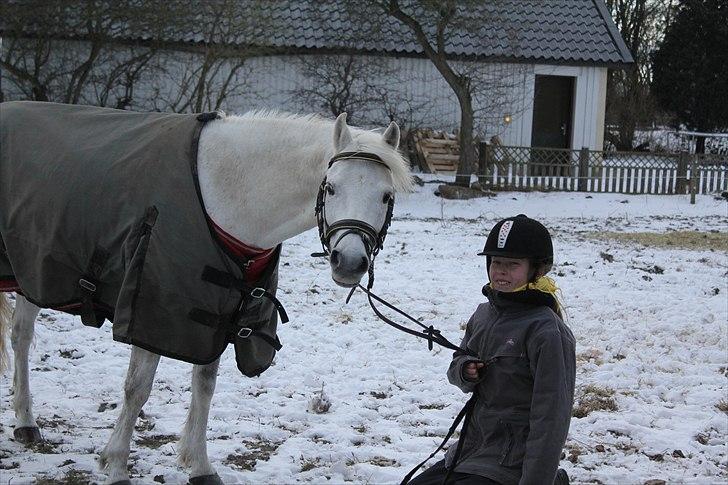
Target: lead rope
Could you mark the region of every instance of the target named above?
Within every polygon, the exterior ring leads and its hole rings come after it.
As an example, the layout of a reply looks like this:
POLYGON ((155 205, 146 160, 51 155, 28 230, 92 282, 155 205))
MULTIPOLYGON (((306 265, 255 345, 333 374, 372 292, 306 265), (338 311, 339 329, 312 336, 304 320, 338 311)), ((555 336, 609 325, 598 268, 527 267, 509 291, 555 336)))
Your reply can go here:
POLYGON ((434 452, 433 452, 423 461, 411 470, 401 481, 400 485, 406 485, 417 471, 428 461, 434 457, 445 445, 455 431, 462 420, 464 419, 462 430, 459 439, 452 465, 448 470, 442 484, 446 484, 450 477, 459 458, 465 438, 477 397, 476 393, 473 394, 458 414, 443 440, 434 452))
MULTIPOLYGON (((455 351, 455 355, 467 355, 480 359, 476 353, 467 348, 464 349, 454 344, 447 339, 436 329, 432 325, 426 326, 405 312, 375 294, 371 290, 373 283, 373 271, 370 267, 369 280, 366 289, 360 284, 352 288, 346 300, 348 302, 357 288, 361 289, 367 295, 370 306, 378 318, 394 328, 428 341, 428 349, 432 351, 434 343, 455 351), (424 329, 423 331, 413 330, 397 323, 383 315, 375 305, 374 300, 395 311, 424 329)), ((442 483, 447 484, 460 457, 474 407, 477 400, 477 392, 473 391, 473 394, 458 414, 445 437, 436 450, 414 468, 405 476, 400 485, 406 485, 415 473, 441 450, 454 433, 462 420, 463 424, 455 453, 451 464, 442 483)))
POLYGON ((468 349, 464 349, 456 345, 443 336, 440 331, 432 326, 426 326, 405 312, 376 295, 371 290, 373 283, 373 274, 370 272, 370 280, 366 288, 360 284, 352 288, 346 300, 347 304, 357 287, 367 294, 367 296, 370 306, 378 318, 394 328, 409 334, 428 341, 428 350, 432 350, 435 343, 443 347, 453 350, 460 355, 469 355, 476 358, 480 357, 476 354, 468 349), (381 313, 374 303, 374 300, 393 310, 421 327, 423 331, 414 330, 406 327, 393 321, 381 313))

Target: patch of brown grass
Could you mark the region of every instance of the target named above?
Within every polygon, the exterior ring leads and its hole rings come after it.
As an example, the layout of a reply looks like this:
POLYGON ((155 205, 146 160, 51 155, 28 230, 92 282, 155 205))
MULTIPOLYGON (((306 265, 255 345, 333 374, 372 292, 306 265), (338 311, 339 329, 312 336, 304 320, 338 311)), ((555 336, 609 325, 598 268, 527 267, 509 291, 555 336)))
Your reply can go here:
POLYGON ((269 442, 261 440, 246 441, 245 445, 249 449, 238 454, 229 454, 224 461, 225 464, 237 469, 246 470, 254 470, 258 461, 268 461, 270 457, 277 449, 280 445, 280 443, 269 442))
POLYGON ((439 410, 443 409, 448 406, 446 404, 438 403, 433 403, 431 404, 422 404, 417 407, 422 410, 433 410, 431 409, 439 410))
POLYGON ((178 437, 175 435, 164 435, 160 434, 160 435, 145 436, 135 440, 136 444, 142 446, 153 449, 159 449, 162 445, 178 441, 178 437))
POLYGON ((584 417, 595 411, 615 411, 618 409, 614 397, 615 391, 609 388, 592 385, 587 385, 580 392, 575 405, 572 411, 572 416, 578 418, 584 417))
POLYGON ((717 403, 715 407, 722 412, 726 414, 728 414, 728 400, 722 399, 717 403))
POLYGON ((301 466, 300 471, 301 473, 309 471, 314 469, 320 466, 320 460, 317 458, 313 460, 303 460, 301 466))
POLYGON ((375 457, 367 461, 375 466, 384 467, 391 467, 397 465, 397 461, 396 460, 380 456, 375 456, 375 457))
POLYGON ((62 478, 58 479, 45 475, 35 476, 35 485, 89 485, 92 483, 89 471, 77 470, 68 470, 62 478))
POLYGON ((715 250, 728 252, 728 233, 720 232, 678 231, 673 231, 662 233, 643 232, 631 233, 613 232, 605 231, 603 232, 590 232, 586 234, 588 237, 600 240, 612 240, 622 242, 635 243, 650 247, 673 248, 696 250, 715 250))

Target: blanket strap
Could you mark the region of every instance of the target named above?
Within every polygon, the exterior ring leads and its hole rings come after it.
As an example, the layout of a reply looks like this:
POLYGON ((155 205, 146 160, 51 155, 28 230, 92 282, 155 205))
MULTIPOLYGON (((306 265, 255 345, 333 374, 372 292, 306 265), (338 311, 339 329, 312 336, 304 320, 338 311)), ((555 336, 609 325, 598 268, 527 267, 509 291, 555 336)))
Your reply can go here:
POLYGON ((108 260, 110 255, 108 251, 102 247, 97 246, 94 250, 85 274, 79 279, 78 283, 82 293, 80 310, 80 314, 83 324, 97 328, 101 327, 104 321, 104 317, 97 315, 94 309, 94 305, 93 298, 99 287, 100 283, 98 279, 104 266, 108 260))
POLYGON ((242 280, 227 272, 221 271, 209 266, 205 266, 202 275, 202 280, 228 289, 233 288, 239 290, 243 293, 244 299, 248 296, 255 298, 266 298, 272 302, 279 314, 282 323, 287 323, 289 319, 285 310, 281 302, 276 298, 274 294, 261 287, 252 287, 248 285, 242 280))
POLYGON ((235 313, 229 314, 217 315, 198 308, 193 308, 188 315, 191 320, 206 326, 213 328, 228 327, 231 332, 235 334, 237 338, 244 339, 254 336, 263 340, 277 351, 281 349, 282 345, 277 336, 272 337, 253 328, 247 327, 242 327, 230 322, 234 319, 235 313))

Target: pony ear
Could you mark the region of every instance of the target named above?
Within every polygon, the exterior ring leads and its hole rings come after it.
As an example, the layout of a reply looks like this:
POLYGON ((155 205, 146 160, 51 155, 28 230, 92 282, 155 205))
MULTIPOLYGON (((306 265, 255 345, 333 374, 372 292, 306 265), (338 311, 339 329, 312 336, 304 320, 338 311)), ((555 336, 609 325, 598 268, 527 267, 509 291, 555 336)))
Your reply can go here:
POLYGON ((385 142, 391 146, 396 150, 398 148, 400 140, 400 130, 397 124, 393 121, 392 121, 382 136, 385 142))
POLYGON ((334 146, 336 151, 339 152, 343 150, 347 146, 352 143, 353 139, 346 123, 347 114, 344 112, 337 117, 334 127, 334 146))

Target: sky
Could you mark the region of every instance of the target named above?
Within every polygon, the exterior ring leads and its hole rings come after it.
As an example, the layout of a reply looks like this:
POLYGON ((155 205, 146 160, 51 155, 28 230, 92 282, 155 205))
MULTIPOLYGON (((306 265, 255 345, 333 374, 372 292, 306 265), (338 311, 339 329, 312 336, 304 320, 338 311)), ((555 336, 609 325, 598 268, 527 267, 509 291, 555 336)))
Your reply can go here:
MULTIPOLYGON (((483 258, 478 256, 490 228, 501 218, 524 213, 543 222, 552 232, 556 256, 552 275, 561 288, 569 325, 577 339, 576 405, 599 394, 614 405, 572 419, 561 465, 576 483, 641 484, 655 478, 671 483, 712 484, 728 482, 728 416, 716 406, 728 403, 728 253, 722 251, 648 247, 592 237, 591 233, 692 231, 725 233, 728 228, 728 201, 714 195, 699 195, 692 206, 687 196, 517 192, 466 201, 445 200, 435 196, 435 176, 423 176, 427 182, 413 193, 398 195, 392 227, 376 263, 375 292, 459 343, 466 321, 484 298, 480 289, 486 280, 483 258)), ((224 352, 208 426, 208 453, 224 483, 267 484, 310 483, 397 484, 410 469, 433 452, 468 396, 448 383, 445 375, 452 353, 446 349, 427 350, 427 344, 377 321, 361 292, 345 303, 347 291, 332 283, 326 261, 309 255, 321 249, 314 229, 285 242, 282 250, 278 295, 292 320, 278 329, 283 346, 270 369, 257 378, 245 378, 236 369, 232 347, 224 352), (313 412, 321 397, 330 404, 326 413, 313 412)), ((99 330, 84 327, 77 318, 44 309, 37 323, 30 365, 34 407, 48 446, 32 451, 12 439, 11 370, 0 376, 0 484, 20 484, 42 479, 91 483, 105 480, 95 461, 109 437, 119 410, 130 347, 113 341, 109 322, 99 330)), ((176 444, 189 405, 191 364, 162 358, 148 403, 134 433, 130 463, 133 484, 186 483, 188 473, 176 464, 176 444)))

